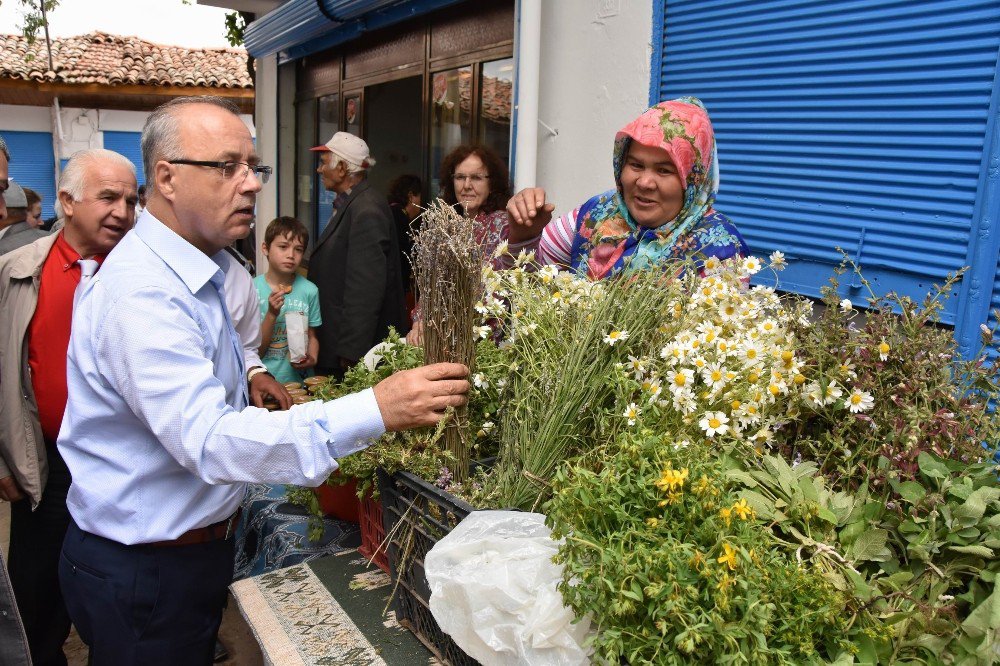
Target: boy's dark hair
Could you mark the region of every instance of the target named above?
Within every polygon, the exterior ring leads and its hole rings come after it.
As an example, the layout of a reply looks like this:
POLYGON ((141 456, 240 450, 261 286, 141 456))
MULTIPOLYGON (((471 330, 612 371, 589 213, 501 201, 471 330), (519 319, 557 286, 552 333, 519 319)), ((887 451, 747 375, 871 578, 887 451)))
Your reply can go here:
POLYGON ((286 216, 281 216, 274 219, 269 223, 265 233, 264 242, 265 246, 269 247, 276 237, 292 236, 295 239, 301 241, 303 245, 308 246, 309 237, 309 233, 304 224, 294 217, 286 216))

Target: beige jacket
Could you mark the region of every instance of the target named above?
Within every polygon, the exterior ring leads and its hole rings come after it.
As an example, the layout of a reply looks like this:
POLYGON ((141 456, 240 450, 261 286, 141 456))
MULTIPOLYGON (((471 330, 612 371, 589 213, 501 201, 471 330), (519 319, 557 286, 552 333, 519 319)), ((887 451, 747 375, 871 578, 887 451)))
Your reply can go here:
POLYGON ((0 478, 13 475, 19 486, 31 500, 33 508, 38 507, 47 478, 48 468, 46 452, 30 375, 26 334, 37 305, 41 269, 59 234, 52 234, 0 257, 0 478))

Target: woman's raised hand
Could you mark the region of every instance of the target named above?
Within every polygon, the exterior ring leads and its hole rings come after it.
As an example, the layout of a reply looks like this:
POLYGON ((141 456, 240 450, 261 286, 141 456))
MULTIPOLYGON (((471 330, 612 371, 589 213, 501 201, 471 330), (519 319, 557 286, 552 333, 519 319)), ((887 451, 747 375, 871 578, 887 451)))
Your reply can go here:
POLYGON ((551 220, 555 205, 546 202, 546 196, 544 188, 525 188, 513 196, 508 202, 506 209, 510 218, 509 243, 519 243, 537 237, 551 220))

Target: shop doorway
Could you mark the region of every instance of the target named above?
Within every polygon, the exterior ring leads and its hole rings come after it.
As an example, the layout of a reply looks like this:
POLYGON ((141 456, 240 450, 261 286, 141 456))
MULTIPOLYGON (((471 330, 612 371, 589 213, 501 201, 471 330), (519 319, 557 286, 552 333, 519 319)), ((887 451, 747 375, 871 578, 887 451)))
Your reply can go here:
POLYGON ((365 125, 364 134, 372 155, 378 164, 369 173, 370 184, 384 194, 388 194, 388 185, 398 176, 404 174, 422 175, 422 75, 364 87, 365 125))

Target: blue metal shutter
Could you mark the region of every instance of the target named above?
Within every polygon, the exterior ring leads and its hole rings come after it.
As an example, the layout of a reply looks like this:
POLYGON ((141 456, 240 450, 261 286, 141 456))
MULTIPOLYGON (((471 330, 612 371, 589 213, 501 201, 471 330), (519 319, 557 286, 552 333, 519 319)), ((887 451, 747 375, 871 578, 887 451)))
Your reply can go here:
POLYGON ((144 177, 140 141, 142 132, 103 131, 104 148, 120 153, 131 161, 135 166, 138 185, 144 185, 144 177))
MULTIPOLYGON (((825 2, 706 0, 666 0, 662 47, 654 61, 652 92, 663 100, 690 93, 704 100, 716 128, 722 178, 717 208, 734 219, 756 255, 782 249, 791 264, 780 276, 780 287, 816 296, 839 259, 838 246, 859 261, 876 290, 920 297, 936 282, 967 263, 972 225, 1000 39, 1000 0, 952 1, 829 0, 825 2)), ((951 298, 942 319, 954 324, 960 310, 958 298, 951 298)), ((843 293, 861 303, 866 295, 859 285, 843 285, 843 293)))
POLYGON ((55 164, 51 132, 2 131, 2 135, 7 144, 12 158, 9 167, 9 176, 19 184, 35 191, 42 197, 42 214, 44 220, 53 216, 56 191, 55 176, 55 164))

